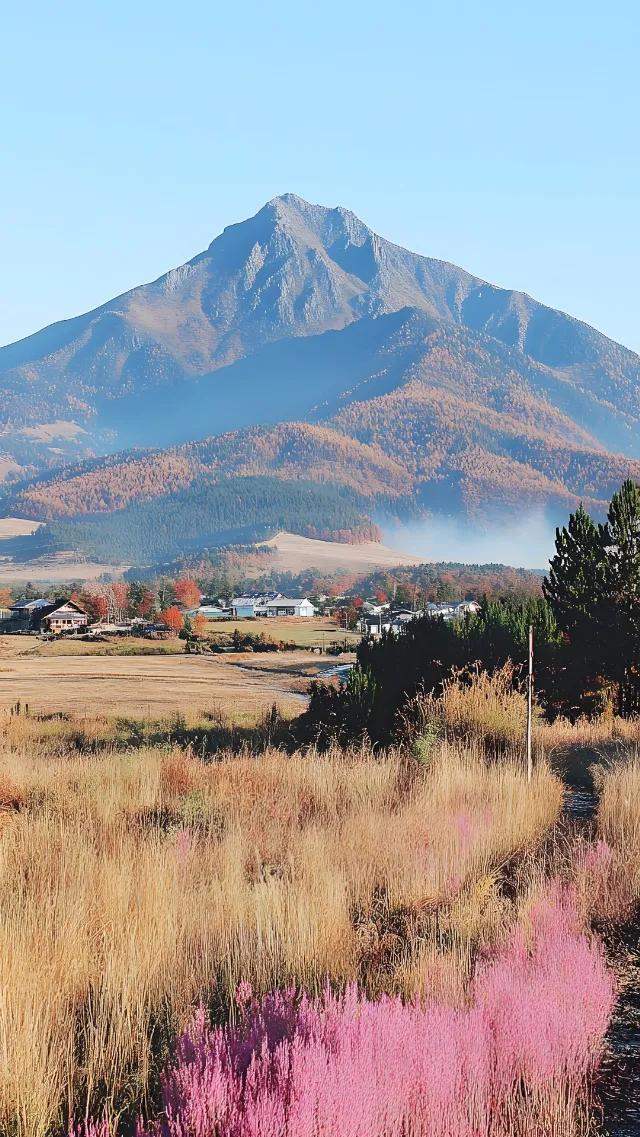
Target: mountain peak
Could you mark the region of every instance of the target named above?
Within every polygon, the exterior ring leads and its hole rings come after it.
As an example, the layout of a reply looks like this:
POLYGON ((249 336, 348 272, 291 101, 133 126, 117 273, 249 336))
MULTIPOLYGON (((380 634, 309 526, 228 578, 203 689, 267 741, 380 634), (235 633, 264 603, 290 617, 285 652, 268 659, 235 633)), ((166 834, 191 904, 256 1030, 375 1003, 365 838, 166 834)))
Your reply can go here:
MULTIPOLYGON (((254 216, 226 228, 205 251, 151 283, 135 288, 92 312, 57 324, 0 351, 0 414, 26 425, 70 417, 94 429, 98 408, 159 391, 192 380, 214 384, 213 375, 272 346, 341 330, 364 320, 362 340, 375 339, 372 320, 409 309, 449 329, 450 368, 460 349, 456 329, 466 329, 520 354, 518 367, 542 366, 551 372, 558 406, 567 411, 588 391, 606 416, 631 416, 619 429, 615 424, 603 442, 629 450, 629 423, 640 430, 640 359, 593 329, 522 294, 495 287, 449 263, 413 253, 378 236, 349 209, 312 203, 291 191, 270 199, 254 216)), ((345 364, 345 391, 361 381, 345 364)), ((312 384, 307 364, 295 381, 302 388, 312 384)), ((486 380, 489 388, 495 379, 488 371, 486 380)))

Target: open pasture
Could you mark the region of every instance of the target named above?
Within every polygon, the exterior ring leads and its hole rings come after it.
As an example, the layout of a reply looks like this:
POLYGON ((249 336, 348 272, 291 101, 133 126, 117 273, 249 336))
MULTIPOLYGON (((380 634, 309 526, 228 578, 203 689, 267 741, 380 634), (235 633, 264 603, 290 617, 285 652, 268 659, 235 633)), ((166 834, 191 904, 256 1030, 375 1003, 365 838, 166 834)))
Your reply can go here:
MULTIPOLYGON (((261 714, 276 702, 285 714, 299 713, 304 706, 304 682, 283 668, 296 665, 296 659, 283 655, 277 657, 284 670, 258 670, 239 666, 246 659, 256 660, 268 658, 240 655, 171 655, 129 656, 79 655, 44 658, 24 656, 4 657, 0 664, 0 707, 8 708, 17 703, 28 704, 33 712, 87 714, 97 711, 114 714, 157 717, 189 707, 218 707, 225 716, 238 720, 261 714)), ((290 653, 297 658, 312 659, 307 653, 290 653)))

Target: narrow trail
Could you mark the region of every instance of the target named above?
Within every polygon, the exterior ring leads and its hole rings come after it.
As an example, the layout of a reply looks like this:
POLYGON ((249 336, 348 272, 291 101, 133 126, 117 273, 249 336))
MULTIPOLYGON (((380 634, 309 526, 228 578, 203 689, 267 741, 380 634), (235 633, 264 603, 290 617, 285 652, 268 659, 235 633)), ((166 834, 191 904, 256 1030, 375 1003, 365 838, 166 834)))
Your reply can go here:
MULTIPOLYGON (((596 1092, 603 1112, 602 1133, 609 1137, 640 1137, 640 916, 631 924, 614 930, 604 936, 608 956, 619 972, 624 971, 625 979, 607 1035, 607 1047, 596 1092)), ((595 815, 598 802, 592 779, 584 765, 579 772, 574 769, 564 775, 568 789, 565 798, 565 816, 575 829, 586 837, 595 837, 595 815)))

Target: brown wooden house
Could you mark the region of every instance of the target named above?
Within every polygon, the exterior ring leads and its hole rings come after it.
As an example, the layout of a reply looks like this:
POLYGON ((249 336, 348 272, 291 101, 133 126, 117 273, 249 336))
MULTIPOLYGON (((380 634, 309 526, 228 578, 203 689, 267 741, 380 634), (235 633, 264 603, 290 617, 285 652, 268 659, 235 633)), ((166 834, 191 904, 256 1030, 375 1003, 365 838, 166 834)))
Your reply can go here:
POLYGON ((63 631, 71 631, 87 627, 89 620, 87 613, 74 601, 62 601, 52 602, 41 599, 13 604, 10 608, 11 618, 7 630, 12 631, 45 632, 59 633, 63 631))

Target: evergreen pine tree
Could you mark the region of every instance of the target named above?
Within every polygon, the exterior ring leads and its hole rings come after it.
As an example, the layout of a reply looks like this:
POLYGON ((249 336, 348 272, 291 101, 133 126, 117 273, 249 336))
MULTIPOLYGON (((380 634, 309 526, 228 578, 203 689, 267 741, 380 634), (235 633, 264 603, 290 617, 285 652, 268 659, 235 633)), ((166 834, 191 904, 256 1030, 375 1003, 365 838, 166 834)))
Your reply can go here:
POLYGON ((557 654, 554 681, 554 697, 558 708, 571 717, 595 709, 606 681, 603 654, 603 632, 608 626, 607 582, 607 568, 602 526, 597 525, 581 504, 577 511, 570 515, 568 526, 556 530, 556 552, 550 563, 549 576, 543 581, 543 592, 550 605, 557 624, 564 636, 557 654))
POLYGON ((602 599, 606 574, 602 532, 581 504, 576 512, 570 515, 568 526, 556 530, 556 552, 550 563, 549 577, 543 581, 543 593, 550 603, 557 623, 561 630, 569 636, 584 632, 586 628, 595 618, 595 603, 602 599))
POLYGON ((606 556, 606 604, 602 611, 602 643, 611 677, 618 684, 618 712, 626 716, 640 711, 640 489, 629 478, 612 498, 606 524, 602 529, 602 538, 606 556))

